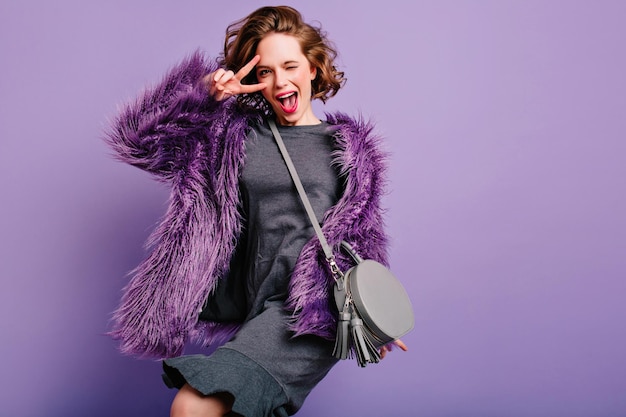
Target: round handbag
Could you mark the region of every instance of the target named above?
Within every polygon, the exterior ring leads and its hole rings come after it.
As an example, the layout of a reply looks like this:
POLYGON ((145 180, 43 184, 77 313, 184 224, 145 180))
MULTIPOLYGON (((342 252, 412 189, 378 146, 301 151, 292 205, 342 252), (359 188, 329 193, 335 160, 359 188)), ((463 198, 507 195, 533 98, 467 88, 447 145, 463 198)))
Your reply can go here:
POLYGON ((380 359, 378 349, 407 334, 414 326, 414 317, 411 302, 403 286, 387 267, 373 260, 363 260, 346 241, 340 244, 357 263, 339 277, 335 285, 334 292, 335 301, 339 312, 338 328, 334 355, 340 359, 346 359, 354 352, 360 365, 364 366, 368 363, 376 363, 380 359))

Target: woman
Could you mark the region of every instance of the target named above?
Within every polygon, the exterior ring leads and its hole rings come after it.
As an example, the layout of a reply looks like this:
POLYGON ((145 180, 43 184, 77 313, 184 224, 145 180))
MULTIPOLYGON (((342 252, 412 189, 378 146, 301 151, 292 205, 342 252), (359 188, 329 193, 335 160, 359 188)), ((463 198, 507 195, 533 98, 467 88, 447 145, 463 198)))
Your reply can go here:
MULTIPOLYGON (((112 335, 120 340, 123 353, 164 359, 164 380, 168 386, 180 389, 172 404, 171 416, 282 416, 294 414, 312 389, 337 361, 332 355, 337 313, 331 306, 329 294, 334 280, 267 124, 267 118, 275 118, 330 245, 336 246, 344 239, 365 257, 386 263, 386 242, 380 208, 384 156, 370 125, 337 112, 322 122, 313 112, 311 99, 327 100, 338 92, 345 79, 333 64, 336 53, 319 29, 303 22, 299 12, 289 7, 264 7, 228 27, 222 60, 218 66, 196 53, 171 70, 160 84, 146 91, 137 101, 125 107, 106 136, 119 158, 150 172, 172 185, 169 210, 151 237, 152 252, 136 269, 115 315, 112 335), (209 355, 180 356, 185 343, 191 339, 207 345, 229 341, 209 355)), ((345 269, 350 264, 345 257, 338 256, 338 263, 345 269)))

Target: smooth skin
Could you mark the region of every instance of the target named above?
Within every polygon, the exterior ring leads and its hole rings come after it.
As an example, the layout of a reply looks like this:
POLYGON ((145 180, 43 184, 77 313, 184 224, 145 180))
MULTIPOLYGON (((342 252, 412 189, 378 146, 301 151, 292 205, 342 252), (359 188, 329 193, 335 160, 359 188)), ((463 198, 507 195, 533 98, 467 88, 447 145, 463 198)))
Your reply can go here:
POLYGON ((241 84, 241 80, 252 71, 260 59, 260 55, 256 55, 252 60, 239 70, 236 74, 231 70, 226 70, 221 68, 214 72, 204 77, 203 80, 209 88, 209 95, 218 101, 226 100, 232 96, 239 94, 252 93, 262 90, 267 87, 265 83, 251 84, 241 84))
MULTIPOLYGON (((294 36, 277 33, 273 33, 262 39, 257 46, 256 56, 236 73, 230 70, 219 69, 203 78, 203 82, 208 86, 210 96, 219 102, 236 95, 260 92, 272 107, 279 124, 287 126, 320 124, 320 120, 314 115, 311 104, 311 82, 317 74, 317 68, 312 68, 302 51, 298 40, 294 36), (242 84, 241 80, 249 74, 255 69, 259 84, 242 84), (284 97, 293 95, 289 105, 285 105, 284 97)), ((227 393, 206 396, 185 383, 174 398, 171 409, 171 417, 221 417, 230 415, 234 398, 227 393)), ((399 339, 392 343, 403 351, 408 351, 407 346, 399 339)), ((385 346, 380 349, 381 359, 391 350, 391 346, 385 346)))
POLYGON ((273 109, 278 123, 285 126, 306 125, 314 125, 322 122, 314 115, 311 102, 312 92, 312 82, 317 74, 317 69, 311 66, 309 61, 303 53, 298 39, 293 36, 280 33, 273 33, 264 37, 258 44, 256 52, 261 58, 256 67, 256 75, 258 80, 267 85, 261 92, 263 96, 273 109))
POLYGON ((188 385, 186 383, 178 392, 172 403, 170 414, 171 417, 221 417, 235 414, 230 413, 233 402, 232 396, 226 393, 222 393, 206 396, 188 385))

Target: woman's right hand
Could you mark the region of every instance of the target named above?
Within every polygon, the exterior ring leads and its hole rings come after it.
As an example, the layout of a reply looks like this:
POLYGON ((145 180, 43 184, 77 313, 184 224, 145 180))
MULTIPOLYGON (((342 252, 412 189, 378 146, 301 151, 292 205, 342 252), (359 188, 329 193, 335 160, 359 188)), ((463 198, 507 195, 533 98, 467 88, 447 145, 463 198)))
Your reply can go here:
POLYGON ((257 92, 264 89, 266 85, 265 83, 249 84, 242 84, 241 80, 247 76, 254 68, 260 59, 260 55, 257 55, 236 73, 230 70, 220 69, 209 74, 203 78, 203 82, 208 86, 209 93, 215 100, 220 101, 227 99, 233 95, 257 92))

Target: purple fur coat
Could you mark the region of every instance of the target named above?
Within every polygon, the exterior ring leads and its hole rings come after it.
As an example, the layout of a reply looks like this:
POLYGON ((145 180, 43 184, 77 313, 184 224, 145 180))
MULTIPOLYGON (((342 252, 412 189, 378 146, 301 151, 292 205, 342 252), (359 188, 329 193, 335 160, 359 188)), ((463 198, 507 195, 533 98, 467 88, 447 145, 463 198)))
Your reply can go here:
MULTIPOLYGON (((105 139, 115 152, 118 159, 148 171, 171 186, 168 210, 149 239, 150 253, 132 273, 129 284, 125 287, 120 306, 114 313, 111 335, 120 341, 122 352, 142 357, 165 358, 181 355, 185 344, 189 339, 205 345, 226 341, 240 325, 198 321, 198 314, 220 277, 226 274, 242 225, 238 212, 238 177, 245 160, 245 141, 250 122, 261 118, 260 113, 242 109, 234 98, 219 103, 210 98, 201 78, 218 67, 198 51, 169 71, 161 83, 149 88, 135 101, 125 106, 106 132, 105 139)), ((330 245, 336 248, 341 240, 349 241, 363 257, 387 264, 386 245, 380 202, 382 193, 385 155, 379 148, 380 138, 372 133, 373 127, 368 122, 338 113, 327 115, 327 121, 335 127, 336 149, 333 157, 344 178, 344 192, 337 204, 328 210, 323 219, 323 230, 330 245)), ((295 335, 312 334, 327 338, 334 338, 336 318, 329 296, 333 281, 317 238, 313 238, 304 246, 292 275, 286 307, 292 314, 291 328, 295 335)), ((336 259, 342 268, 348 268, 348 258, 340 255, 336 259)))

